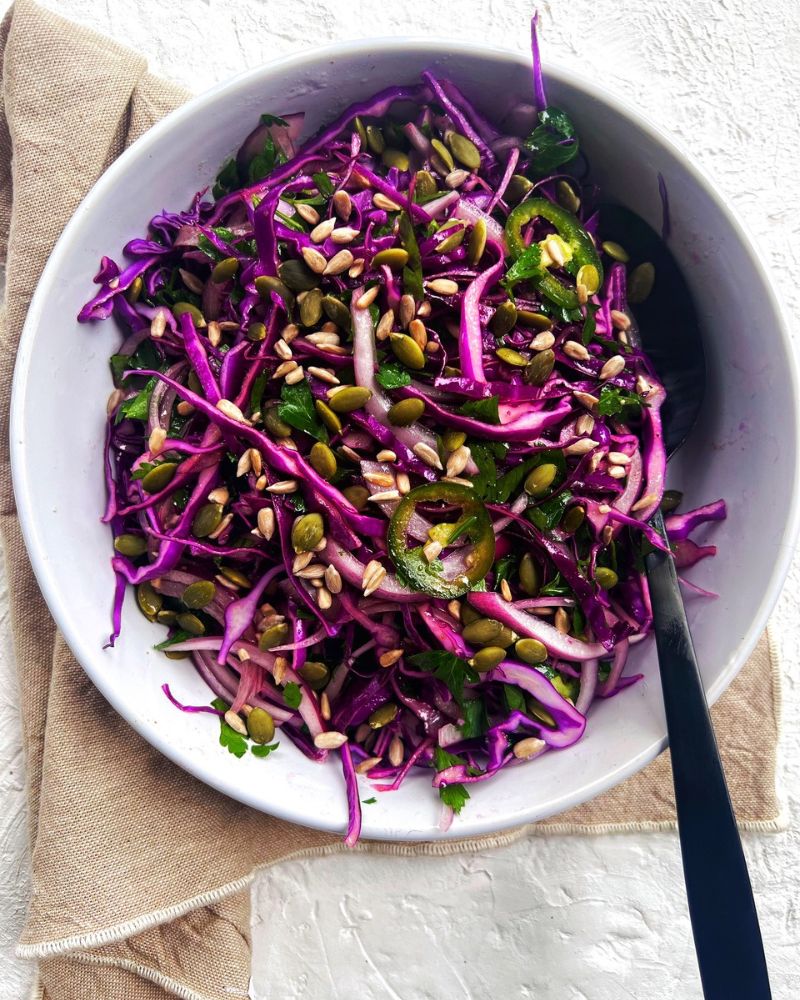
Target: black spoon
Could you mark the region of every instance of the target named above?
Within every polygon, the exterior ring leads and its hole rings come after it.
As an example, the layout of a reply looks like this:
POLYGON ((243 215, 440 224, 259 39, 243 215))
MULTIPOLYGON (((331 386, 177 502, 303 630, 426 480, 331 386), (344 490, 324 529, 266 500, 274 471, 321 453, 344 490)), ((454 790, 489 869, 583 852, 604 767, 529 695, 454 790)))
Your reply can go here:
MULTIPOLYGON (((705 1000, 770 1000, 771 990, 753 893, 709 713, 673 560, 658 550, 646 557, 646 562, 671 755, 678 824, 688 903, 705 1000)), ((617 205, 602 208, 603 229, 626 247, 633 261, 652 261, 656 269, 656 282, 650 297, 635 307, 636 317, 628 334, 633 346, 644 346, 668 392, 663 412, 665 445, 669 456, 682 444, 695 422, 704 396, 705 366, 699 322, 687 284, 663 240, 635 214, 617 205)), ((650 522, 658 532, 665 533, 662 515, 658 511, 650 522)))

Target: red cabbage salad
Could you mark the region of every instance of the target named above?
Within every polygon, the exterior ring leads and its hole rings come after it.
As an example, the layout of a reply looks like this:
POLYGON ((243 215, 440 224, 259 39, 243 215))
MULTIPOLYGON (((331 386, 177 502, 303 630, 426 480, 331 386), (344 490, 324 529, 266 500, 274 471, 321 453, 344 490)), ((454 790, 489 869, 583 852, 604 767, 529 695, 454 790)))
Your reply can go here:
POLYGON ((112 368, 104 463, 116 582, 111 645, 120 633, 123 599, 130 584, 143 615, 168 629, 157 649, 194 667, 214 695, 210 705, 183 705, 166 684, 163 690, 179 710, 215 714, 214 735, 235 755, 269 756, 285 737, 315 762, 339 756, 349 806, 348 845, 359 839, 362 807, 424 770, 442 801, 442 830, 467 803, 472 785, 581 739, 593 700, 615 696, 640 678, 624 673, 629 650, 653 628, 643 557, 654 548, 671 550, 680 569, 716 552, 689 537, 698 525, 725 517, 724 502, 676 514, 682 496, 664 487, 666 461, 659 416, 665 393, 647 357, 631 345, 629 304, 646 298, 658 276, 606 233, 570 116, 546 102, 534 30, 533 95, 489 121, 452 81, 431 72, 358 103, 302 144, 303 115, 264 115, 216 180, 187 210, 156 214, 146 234, 123 247, 125 264, 104 257, 94 280, 100 289, 78 314, 82 323, 115 317, 125 334, 112 368), (647 522, 659 506, 667 513, 668 543, 647 522))

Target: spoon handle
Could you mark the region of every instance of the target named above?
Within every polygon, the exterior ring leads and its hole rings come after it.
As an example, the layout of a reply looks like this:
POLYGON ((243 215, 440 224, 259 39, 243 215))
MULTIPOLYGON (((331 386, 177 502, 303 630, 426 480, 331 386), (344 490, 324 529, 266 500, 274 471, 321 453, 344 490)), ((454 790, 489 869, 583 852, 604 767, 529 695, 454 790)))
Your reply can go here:
MULTIPOLYGON (((748 871, 722 767, 672 558, 659 551, 649 554, 646 561, 671 754, 678 825, 688 903, 700 973, 706 1000, 769 1000, 771 992, 759 924, 748 871)), ((665 533, 660 512, 651 522, 658 532, 665 533)))

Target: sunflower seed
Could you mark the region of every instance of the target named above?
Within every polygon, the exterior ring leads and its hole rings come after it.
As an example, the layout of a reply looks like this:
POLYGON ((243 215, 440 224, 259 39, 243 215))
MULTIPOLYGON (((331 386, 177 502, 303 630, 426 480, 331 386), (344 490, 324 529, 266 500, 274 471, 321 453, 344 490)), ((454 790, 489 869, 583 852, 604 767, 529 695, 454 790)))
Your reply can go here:
POLYGON ((327 731, 320 733, 314 737, 314 744, 319 749, 337 749, 348 742, 348 738, 344 733, 333 731, 327 731))
POLYGON ((114 389, 109 396, 107 403, 107 414, 110 416, 125 398, 125 392, 121 389, 114 389))
POLYGON ((386 502, 400 499, 401 495, 396 489, 381 492, 377 492, 371 495, 368 499, 374 502, 386 502))
POLYGON ((395 664, 404 654, 404 650, 399 648, 384 652, 380 657, 378 661, 381 667, 387 668, 395 664))
POLYGON ((278 366, 273 374, 272 379, 278 379, 284 377, 299 367, 297 362, 293 360, 287 360, 278 366))
POLYGON ((348 270, 348 276, 352 278, 357 278, 363 273, 366 262, 365 258, 356 258, 351 266, 348 270))
POLYGON ((275 658, 275 660, 272 671, 274 680, 277 685, 282 685, 284 682, 286 672, 289 666, 288 662, 284 657, 280 656, 275 658))
POLYGON ((371 770, 382 762, 383 758, 375 756, 376 757, 369 757, 359 762, 354 769, 357 774, 366 774, 371 770))
POLYGON ((229 709, 224 715, 225 722, 235 731, 241 735, 246 736, 248 731, 245 723, 238 714, 229 709))
POLYGON ((445 184, 452 190, 459 188, 467 179, 470 175, 469 171, 459 168, 449 171, 445 178, 445 184))
POLYGON ((412 449, 415 455, 428 465, 441 471, 442 467, 437 451, 425 442, 418 442, 412 449))
POLYGON ((222 413, 231 419, 245 424, 247 421, 239 407, 231 401, 223 398, 216 403, 216 408, 222 413))
POLYGON ((416 304, 414 298, 409 294, 404 294, 400 299, 399 314, 400 324, 405 330, 414 317, 416 312, 416 304))
POLYGON ((588 410, 595 413, 599 400, 597 397, 584 391, 577 390, 573 392, 573 396, 576 400, 578 402, 588 410))
POLYGON ((352 227, 341 227, 331 230, 330 238, 334 243, 342 245, 351 243, 356 237, 360 235, 358 230, 352 227))
POLYGON ((602 381, 616 377, 625 369, 626 363, 624 358, 620 355, 614 355, 605 362, 601 369, 598 377, 602 381))
POLYGON ((607 457, 610 462, 616 465, 629 465, 631 461, 630 456, 624 453, 615 451, 613 452, 609 452, 607 457))
POLYGON ((607 472, 610 477, 616 479, 623 479, 627 474, 627 470, 624 466, 616 465, 610 465, 607 472))
POLYGON ((409 335, 422 350, 426 348, 428 341, 428 337, 425 325, 420 319, 416 318, 408 324, 408 331, 409 335))
POLYGON ((575 433, 581 435, 591 434, 595 425, 595 419, 590 413, 580 414, 576 421, 575 428, 575 433))
POLYGON ((404 745, 401 737, 395 735, 392 739, 388 751, 388 758, 393 767, 398 767, 402 764, 404 757, 404 745))
POLYGON ((222 520, 216 529, 208 534, 208 538, 215 540, 221 536, 233 520, 233 514, 229 512, 222 520))
POLYGON ((305 569, 313 560, 314 556, 312 552, 308 551, 309 552, 298 553, 293 560, 292 571, 295 575, 305 569))
POLYGON ((554 623, 555 626, 558 631, 563 634, 568 634, 569 630, 569 617, 563 608, 558 608, 555 614, 554 623))
POLYGON ((331 370, 313 366, 309 366, 307 369, 308 374, 313 376, 331 385, 339 385, 340 383, 338 378, 331 370))
POLYGON ((601 535, 601 540, 604 546, 608 546, 611 542, 613 538, 613 529, 612 525, 606 525, 603 529, 601 535))
POLYGON ((297 480, 289 479, 274 483, 267 487, 267 492, 279 495, 283 495, 295 492, 298 488, 297 480))
POLYGON ((650 493, 646 494, 633 504, 631 508, 630 507, 631 512, 636 512, 647 508, 657 503, 658 499, 657 494, 650 493))
POLYGON ((327 344, 339 345, 340 340, 339 336, 336 332, 321 331, 307 334, 304 339, 316 346, 321 346, 327 344))
POLYGON ((394 478, 390 473, 378 472, 367 472, 363 477, 365 481, 373 485, 384 487, 392 487, 396 484, 394 478))
POLYGON ((451 453, 447 460, 446 467, 446 472, 448 477, 454 477, 459 475, 466 467, 471 457, 471 451, 469 447, 462 445, 451 453))
POLYGON ((474 484, 472 481, 458 477, 448 477, 446 476, 441 478, 440 482, 448 482, 468 488, 474 488, 474 484))
POLYGON ((403 495, 409 492, 411 487, 409 476, 405 472, 400 472, 397 474, 396 481, 397 489, 401 495, 403 495))
POLYGON ((160 427, 155 427, 149 436, 148 443, 148 449, 152 456, 159 454, 162 450, 167 437, 166 431, 160 427))
POLYGON ((391 332, 394 321, 394 311, 389 308, 381 317, 377 325, 376 332, 376 340, 385 340, 391 332))
POLYGON ((177 404, 176 409, 179 415, 184 416, 188 416, 194 413, 195 408, 192 404, 187 401, 182 401, 177 404))
POLYGON ((336 223, 334 219, 330 218, 321 222, 311 231, 310 236, 311 240, 315 243, 321 243, 329 237, 335 227, 336 223))
POLYGON ((563 267, 567 261, 564 242, 560 237, 554 236, 549 236, 544 241, 544 245, 543 249, 549 256, 552 262, 558 267, 563 267))
POLYGON ((270 540, 274 533, 276 524, 274 511, 268 507, 264 507, 259 510, 257 516, 257 526, 260 533, 266 540, 270 540))
POLYGON ((353 264, 354 260, 353 254, 349 250, 345 249, 335 254, 328 262, 323 272, 326 275, 336 276, 347 270, 353 264))
POLYGON ((526 760, 538 755, 546 748, 547 744, 541 739, 534 737, 527 737, 515 744, 513 748, 513 753, 516 758, 526 760))
POLYGON ((301 579, 312 580, 324 578, 326 567, 320 563, 312 564, 296 572, 295 576, 301 579))
POLYGON ((207 498, 209 502, 219 504, 223 506, 227 504, 230 498, 229 490, 225 487, 218 487, 210 492, 207 498))
POLYGON ((312 247, 303 247, 301 253, 306 264, 315 274, 322 274, 325 270, 328 264, 327 258, 319 251, 312 247))
POLYGON ((155 339, 160 339, 165 333, 167 324, 166 315, 163 309, 159 309, 151 320, 150 329, 150 336, 155 339))
POLYGON ((291 359, 293 355, 291 349, 284 339, 281 338, 276 341, 274 348, 274 352, 280 359, 285 361, 291 359))
POLYGON ((555 342, 555 336, 547 330, 536 335, 530 342, 530 348, 536 351, 543 351, 552 348, 555 342))
POLYGON ((590 357, 588 350, 581 344, 575 341, 570 340, 565 342, 562 348, 565 355, 574 360, 581 361, 587 361, 590 357))
POLYGON ((427 284, 427 289, 431 292, 442 295, 449 296, 457 294, 459 290, 458 283, 450 279, 442 278, 430 280, 427 284))
POLYGON ((648 395, 652 389, 651 384, 641 375, 637 375, 635 386, 638 394, 644 396, 648 395))
POLYGON ((320 222, 320 215, 312 205, 301 203, 294 206, 296 214, 297 214, 307 223, 313 226, 320 222))
POLYGON ((423 555, 427 562, 430 563, 439 556, 443 548, 442 544, 439 542, 434 540, 429 542, 423 546, 423 555))
POLYGON ((240 457, 237 464, 236 474, 237 478, 245 475, 251 471, 251 459, 249 450, 245 450, 240 457))
POLYGON ((379 587, 386 575, 386 569, 376 560, 371 560, 364 568, 362 579, 362 588, 365 597, 369 596, 379 587))
POLYGON ((285 376, 285 383, 288 385, 293 385, 298 383, 304 379, 305 375, 304 370, 302 366, 297 366, 285 376))
POLYGON ((502 579, 500 587, 501 597, 507 602, 511 602, 513 600, 513 596, 508 582, 506 579, 502 579))
POLYGON ((334 211, 339 218, 343 220, 347 220, 352 212, 352 201, 349 194, 345 190, 340 190, 335 192, 332 198, 332 203, 334 211))
POLYGON ((220 325, 217 321, 210 321, 208 324, 207 333, 210 344, 215 347, 218 346, 221 341, 222 333, 220 325))
POLYGON ((387 196, 380 192, 376 192, 373 196, 372 202, 376 208, 389 212, 399 211, 401 210, 401 206, 387 196))
POLYGON ((327 589, 333 594, 339 594, 342 590, 343 584, 341 576, 337 568, 333 564, 329 564, 325 571, 324 578, 327 589))
POLYGON ((569 445, 563 449, 565 455, 572 455, 579 456, 584 455, 591 451, 598 446, 598 442, 590 438, 584 438, 569 445))
POLYGON ((357 309, 363 310, 368 308, 376 299, 380 290, 380 286, 375 285, 366 291, 357 299, 355 304, 357 309))

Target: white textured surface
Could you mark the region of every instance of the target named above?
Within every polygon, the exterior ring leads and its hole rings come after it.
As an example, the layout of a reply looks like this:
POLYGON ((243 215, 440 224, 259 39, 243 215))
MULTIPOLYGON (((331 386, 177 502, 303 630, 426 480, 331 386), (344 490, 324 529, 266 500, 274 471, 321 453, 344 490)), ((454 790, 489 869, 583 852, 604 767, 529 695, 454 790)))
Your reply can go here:
MULTIPOLYGON (((540 1000, 556 996, 579 1000, 697 1000, 701 996, 684 900, 677 843, 673 834, 532 839, 500 851, 462 858, 409 860, 358 856, 294 863, 263 876, 255 889, 253 994, 256 1000, 358 996, 370 1000, 424 1000, 497 996, 540 1000)), ((560 0, 542 5, 545 55, 592 75, 639 104, 655 121, 690 147, 758 238, 795 319, 799 316, 800 239, 796 227, 796 165, 800 151, 799 70, 800 12, 789 0, 748 1, 676 0, 668 7, 645 0, 560 0)), ((311 7, 294 2, 186 0, 165 16, 160 0, 48 0, 53 7, 146 53, 153 69, 196 90, 279 54, 344 37, 449 32, 507 47, 526 48, 528 5, 520 0, 479 4, 410 0, 384 5, 320 0, 311 7)), ((800 633, 800 562, 798 558, 778 612, 786 667, 781 779, 793 825, 786 833, 745 837, 777 1000, 795 997, 800 979, 800 920, 795 899, 800 883, 800 687, 793 667, 800 633)), ((0 576, 0 905, 0 1000, 22 997, 31 970, 13 958, 13 945, 24 915, 27 886, 22 776, 5 580, 0 576)))

